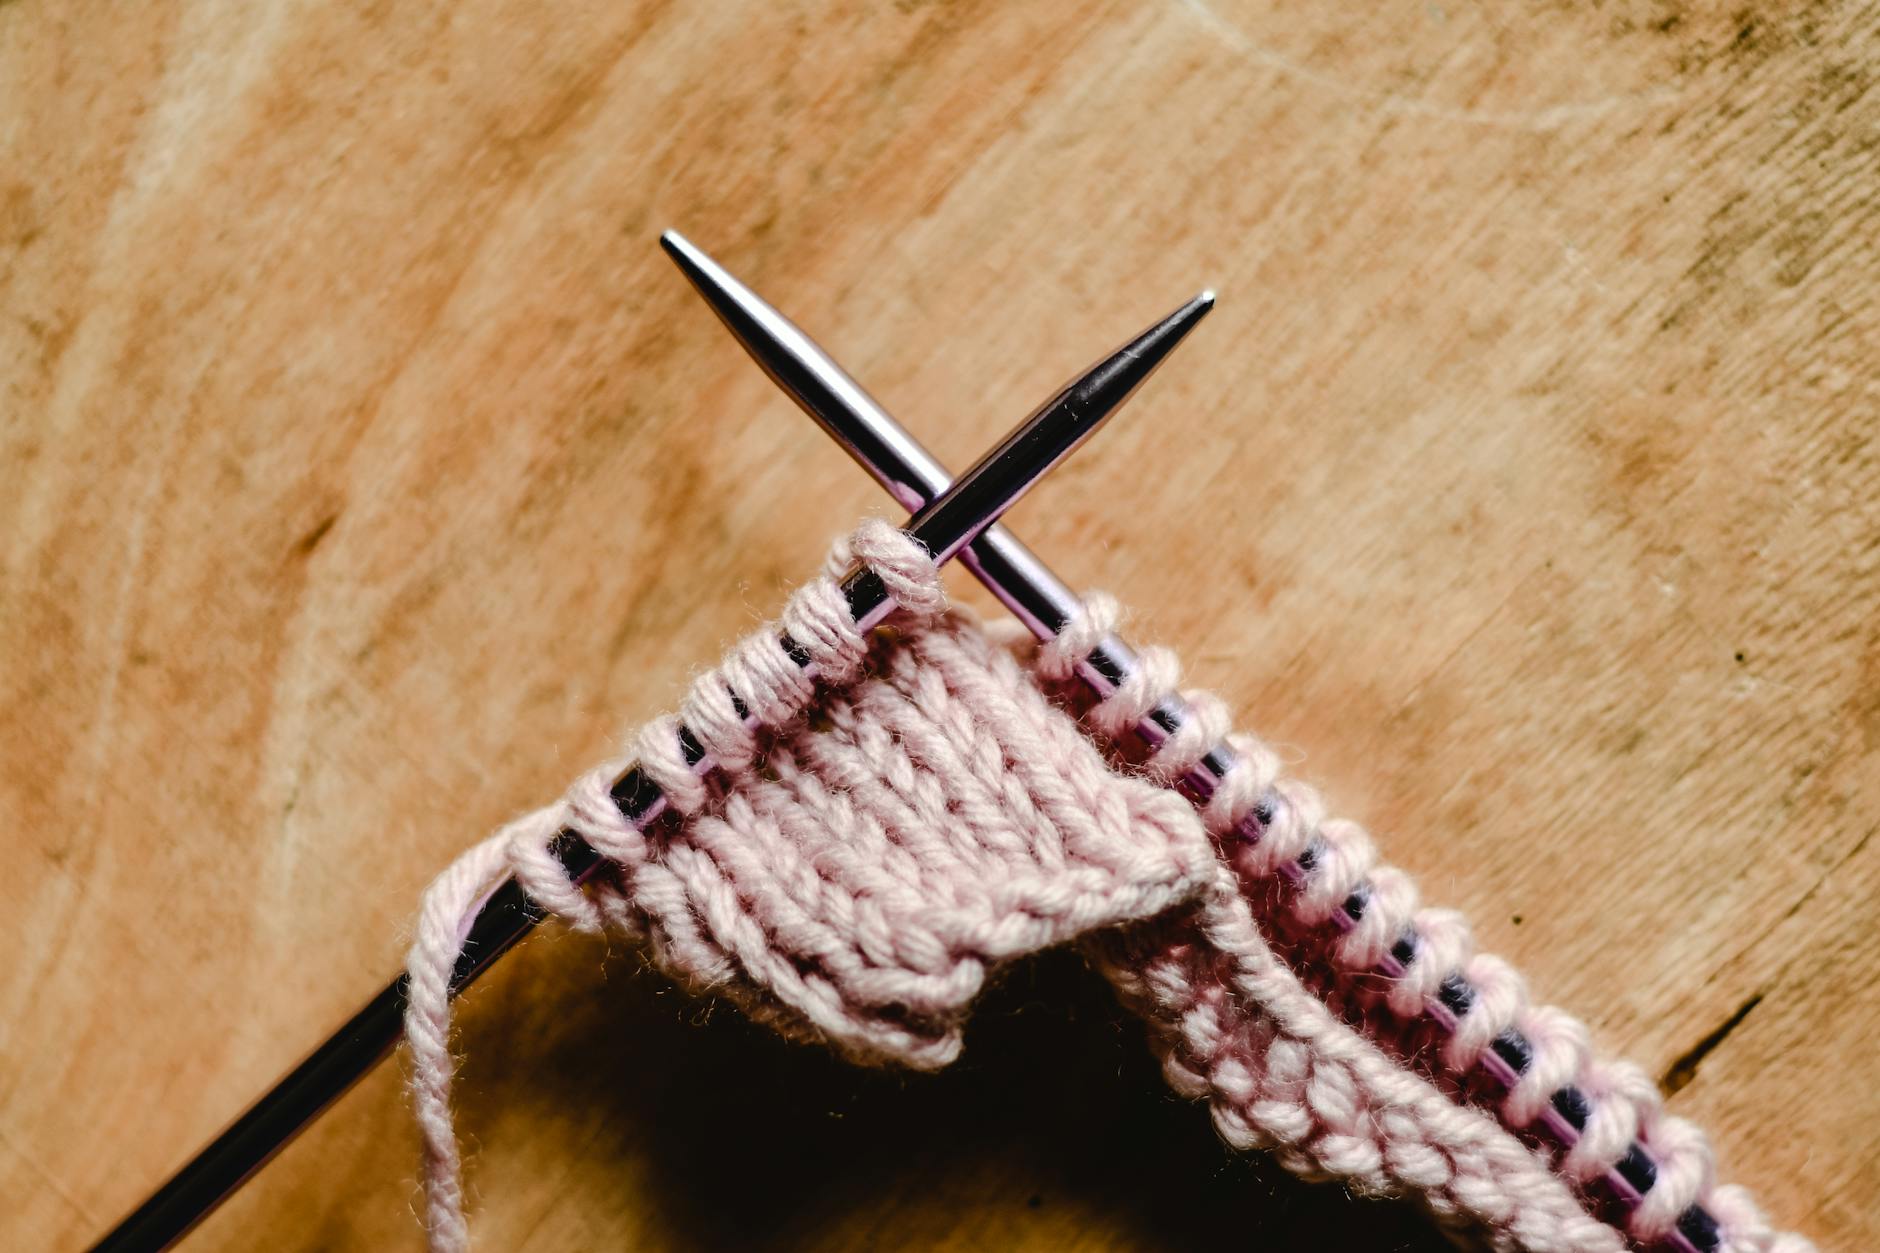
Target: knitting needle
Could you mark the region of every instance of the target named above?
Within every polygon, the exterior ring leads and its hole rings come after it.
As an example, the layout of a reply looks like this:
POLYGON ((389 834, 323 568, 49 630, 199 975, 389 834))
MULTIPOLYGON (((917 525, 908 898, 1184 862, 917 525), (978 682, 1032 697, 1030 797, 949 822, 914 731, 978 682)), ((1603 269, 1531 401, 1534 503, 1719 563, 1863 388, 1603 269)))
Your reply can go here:
MULTIPOLYGON (((913 509, 950 481, 944 467, 807 334, 677 231, 662 234, 661 245, 758 365, 904 506, 913 509)), ((962 563, 1041 640, 1056 637, 1078 612, 1079 598, 1001 524, 988 528, 961 557, 962 563)), ((1078 674, 1098 698, 1106 698, 1138 671, 1137 652, 1113 634, 1102 640, 1078 674)), ((1504 1090, 1511 1090, 1532 1061, 1532 1045, 1517 1028, 1500 1034, 1480 1064, 1504 1090)), ((1656 1182, 1657 1165, 1647 1149, 1635 1142, 1606 1178, 1621 1202, 1634 1207, 1656 1182)), ((1553 1094, 1541 1121, 1564 1147, 1576 1144, 1592 1106, 1576 1085, 1568 1084, 1553 1094)), ((1178 732, 1194 715, 1186 702, 1173 695, 1137 724, 1136 733, 1151 749, 1178 732)), ((1237 758, 1229 745, 1214 745, 1181 783, 1200 802, 1211 796, 1237 758)), ((1444 1031, 1453 1031, 1474 1000, 1475 990, 1457 974, 1451 974, 1426 1012, 1444 1031)), ((1699 1253, 1716 1249, 1720 1236, 1716 1218, 1695 1204, 1680 1215, 1672 1245, 1699 1253)), ((1400 938, 1379 968, 1387 977, 1400 978, 1417 956, 1418 938, 1413 931, 1400 938)), ((1335 910, 1332 920, 1344 930, 1355 927, 1367 904, 1361 888, 1335 910)), ((1321 849, 1315 843, 1280 871, 1297 886, 1304 884, 1321 849)), ((1248 815, 1234 834, 1255 840, 1273 815, 1264 802, 1248 815)))
MULTIPOLYGON (((400 1034, 405 998, 401 975, 96 1246, 100 1250, 163 1248, 183 1235, 384 1056, 400 1034)), ((940 563, 950 559, 1102 425, 1125 402, 1209 310, 1213 299, 1206 294, 1191 300, 1082 374, 1046 401, 958 481, 916 510, 905 530, 940 563)), ((472 924, 453 977, 452 992, 459 992, 542 918, 512 879, 499 888, 472 924)), ((895 607, 877 574, 862 566, 841 583, 850 616, 863 632, 880 624, 895 607)), ((666 809, 666 796, 636 767, 616 781, 610 793, 628 821, 642 828, 666 809)), ((562 831, 552 846, 570 877, 579 884, 603 864, 600 855, 572 831, 562 831)), ((716 764, 690 733, 681 728, 680 738, 688 764, 702 776, 716 764)), ((785 636, 782 647, 809 673, 815 668, 806 654, 785 636)))
MULTIPOLYGON (((906 508, 917 509, 952 481, 945 468, 806 333, 677 231, 669 230, 661 236, 661 245, 759 367, 906 508)), ((1081 598, 1000 523, 988 527, 959 559, 1040 640, 1055 638, 1080 610, 1081 598)), ((1135 649, 1112 634, 1096 647, 1080 674, 1099 698, 1109 696, 1141 668, 1135 649)), ((1173 697, 1147 716, 1137 732, 1151 748, 1186 726, 1194 715, 1181 698, 1173 697)), ((1232 748, 1220 744, 1211 750, 1188 783, 1204 801, 1236 763, 1232 748)))

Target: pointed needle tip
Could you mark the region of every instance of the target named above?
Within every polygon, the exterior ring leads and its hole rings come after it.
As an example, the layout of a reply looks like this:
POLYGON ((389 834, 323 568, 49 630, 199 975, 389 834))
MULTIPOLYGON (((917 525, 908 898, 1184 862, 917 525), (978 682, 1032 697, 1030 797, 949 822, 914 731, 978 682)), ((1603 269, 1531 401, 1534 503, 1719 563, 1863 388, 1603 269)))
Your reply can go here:
POLYGON ((722 316, 727 291, 736 283, 721 272, 713 260, 676 229, 668 229, 660 235, 660 247, 681 272, 722 316))
POLYGON ((1144 338, 1154 341, 1166 341, 1171 348, 1174 342, 1183 338, 1214 308, 1215 294, 1212 289, 1206 289, 1171 313, 1160 323, 1145 334, 1144 338))
POLYGON ((1172 313, 1159 324, 1146 333, 1144 338, 1165 343, 1168 348, 1186 336, 1213 308, 1216 296, 1212 289, 1206 289, 1172 313))

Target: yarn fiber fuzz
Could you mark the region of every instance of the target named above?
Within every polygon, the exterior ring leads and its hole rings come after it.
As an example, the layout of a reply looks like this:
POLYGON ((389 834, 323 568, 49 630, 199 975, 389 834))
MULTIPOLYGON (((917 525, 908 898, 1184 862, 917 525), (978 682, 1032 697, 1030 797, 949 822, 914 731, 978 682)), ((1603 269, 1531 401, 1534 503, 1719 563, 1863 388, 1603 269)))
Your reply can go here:
MULTIPOLYGON (((574 927, 626 936, 685 987, 727 997, 788 1036, 828 1045, 857 1060, 936 1069, 958 1055, 969 1005, 997 964, 1060 943, 1077 942, 1147 1024, 1172 1087, 1209 1103, 1219 1133, 1235 1148, 1266 1148, 1298 1174, 1342 1179, 1368 1193, 1413 1195, 1465 1239, 1498 1248, 1587 1251, 1625 1248, 1622 1233, 1591 1215, 1580 1192, 1528 1143, 1483 1111, 1456 1101, 1337 1016, 1266 943, 1236 879, 1194 806, 1150 777, 1117 771, 1026 665, 963 614, 948 611, 929 555, 887 523, 871 522, 835 546, 823 574, 793 594, 779 622, 756 631, 693 685, 678 715, 651 721, 633 739, 633 759, 667 794, 674 816, 634 831, 607 793, 627 763, 611 762, 581 777, 562 800, 512 823, 466 853, 427 889, 408 963, 407 1037, 431 1248, 449 1252, 469 1247, 461 1164, 450 1113, 450 977, 467 929, 490 890, 512 874, 535 902, 574 927), (900 608, 893 631, 865 639, 850 621, 836 579, 855 560, 875 570, 900 608), (608 858, 607 871, 573 886, 548 845, 566 827, 608 858), (694 776, 681 749, 681 724, 719 764, 707 781, 694 776), (779 636, 811 656, 819 676, 813 687, 779 636)), ((1062 671, 1062 649, 1042 666, 1062 671)))

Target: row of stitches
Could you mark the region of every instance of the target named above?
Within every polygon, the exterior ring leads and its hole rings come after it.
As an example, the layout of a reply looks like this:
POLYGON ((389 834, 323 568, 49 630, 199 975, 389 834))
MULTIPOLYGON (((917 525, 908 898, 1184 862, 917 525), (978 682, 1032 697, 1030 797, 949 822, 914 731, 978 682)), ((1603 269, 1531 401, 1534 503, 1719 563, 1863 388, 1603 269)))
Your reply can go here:
MULTIPOLYGON (((1254 738, 1232 732, 1224 704, 1208 692, 1179 692, 1179 663, 1170 651, 1144 649, 1137 672, 1085 714, 1094 729, 1114 741, 1124 740, 1149 716, 1177 709, 1174 728, 1144 764, 1152 776, 1193 793, 1226 859, 1248 884, 1286 885, 1286 906, 1299 924, 1342 932, 1329 947, 1339 973, 1383 979, 1385 1003, 1399 1019, 1431 1022, 1444 1034, 1440 1062, 1458 1082, 1485 1075, 1499 1090, 1498 1113, 1512 1130, 1543 1129, 1558 1146, 1557 1169, 1584 1189, 1601 1180, 1623 1208, 1625 1230, 1640 1245, 1668 1244, 1695 1253, 1795 1253, 1812 1247, 1803 1239, 1773 1231, 1745 1189, 1715 1185, 1713 1153, 1699 1128, 1666 1112, 1654 1083, 1635 1065, 1594 1055, 1584 1024, 1558 1008, 1531 1005, 1523 979, 1505 960, 1475 950, 1468 924, 1454 911, 1420 908, 1415 883, 1404 871, 1378 862, 1374 844, 1358 824, 1328 817, 1314 789, 1279 775, 1277 756, 1254 738), (1204 757, 1229 765, 1218 782, 1199 773, 1204 757)), ((1120 614, 1113 598, 1090 596, 1079 620, 1039 652, 1039 670, 1048 678, 1066 680, 1110 634, 1120 614)))

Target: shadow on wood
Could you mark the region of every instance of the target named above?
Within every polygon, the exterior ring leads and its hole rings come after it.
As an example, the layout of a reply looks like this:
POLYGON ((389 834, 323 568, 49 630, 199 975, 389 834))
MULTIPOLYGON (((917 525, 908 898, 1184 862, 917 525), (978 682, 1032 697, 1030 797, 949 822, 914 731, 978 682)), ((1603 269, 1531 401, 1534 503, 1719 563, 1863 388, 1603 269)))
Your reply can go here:
POLYGON ((937 1076, 854 1067, 821 1050, 787 1043, 723 1003, 694 1001, 632 958, 613 957, 604 986, 593 977, 599 945, 563 937, 532 946, 531 959, 497 976, 464 1016, 461 1126, 487 1149, 473 1182, 480 1193, 500 1193, 504 1138, 533 1138, 536 1169, 549 1164, 540 1141, 556 1139, 597 1175, 640 1175, 630 1192, 657 1208, 638 1217, 656 1247, 774 1249, 1044 1244, 1180 1249, 1255 1235, 1265 1249, 1322 1248, 1328 1237, 1380 1249, 1448 1248, 1425 1217, 1408 1205, 1357 1200, 1336 1186, 1303 1184, 1262 1155, 1233 1155, 1214 1136, 1202 1107, 1169 1093, 1136 1025, 1074 953, 1057 951, 1010 969, 982 999, 962 1061, 937 1076))

